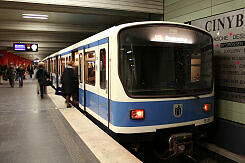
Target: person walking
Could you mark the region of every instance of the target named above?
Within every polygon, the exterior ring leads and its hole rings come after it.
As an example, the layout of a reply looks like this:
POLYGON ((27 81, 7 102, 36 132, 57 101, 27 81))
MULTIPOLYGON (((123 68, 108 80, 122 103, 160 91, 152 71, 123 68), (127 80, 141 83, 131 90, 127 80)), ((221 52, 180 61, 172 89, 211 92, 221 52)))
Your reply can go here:
POLYGON ((45 88, 46 84, 45 86, 47 80, 49 80, 49 76, 48 72, 44 69, 44 63, 42 62, 39 63, 39 68, 36 74, 36 79, 38 80, 40 88, 40 95, 42 99, 44 96, 44 92, 45 88))
POLYGON ((69 62, 62 75, 61 80, 63 92, 65 96, 66 100, 67 108, 70 108, 71 106, 70 102, 70 98, 72 94, 73 90, 74 77, 75 77, 73 68, 72 67, 72 62, 69 62))
POLYGON ((10 85, 13 89, 15 82, 15 77, 16 73, 13 63, 10 62, 9 64, 9 68, 7 70, 7 76, 9 80, 10 85))
POLYGON ((23 80, 25 72, 24 66, 22 64, 18 69, 17 71, 19 83, 19 87, 23 87, 23 80))

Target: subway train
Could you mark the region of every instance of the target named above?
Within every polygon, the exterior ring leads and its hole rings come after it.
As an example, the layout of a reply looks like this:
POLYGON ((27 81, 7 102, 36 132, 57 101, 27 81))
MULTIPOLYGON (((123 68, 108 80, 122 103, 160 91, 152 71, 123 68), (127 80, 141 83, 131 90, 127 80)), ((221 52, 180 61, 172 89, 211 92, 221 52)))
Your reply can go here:
POLYGON ((165 144, 169 155, 190 151, 192 147, 192 140, 197 137, 204 135, 208 127, 214 119, 214 99, 213 64, 213 40, 211 35, 202 29, 190 25, 161 21, 147 21, 124 24, 112 27, 48 56, 43 60, 46 69, 50 72, 54 88, 56 89, 56 94, 62 93, 60 79, 68 61, 74 61, 74 69, 77 76, 76 91, 74 99, 80 109, 90 115, 111 132, 121 136, 130 137, 130 141, 134 143, 142 141, 152 141, 157 139, 165 144))

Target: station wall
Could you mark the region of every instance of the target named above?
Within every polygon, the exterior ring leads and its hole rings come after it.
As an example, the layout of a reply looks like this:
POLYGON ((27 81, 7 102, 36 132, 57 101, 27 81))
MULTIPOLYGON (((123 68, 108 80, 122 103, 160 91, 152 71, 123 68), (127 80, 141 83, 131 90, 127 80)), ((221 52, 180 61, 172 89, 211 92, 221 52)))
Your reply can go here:
MULTIPOLYGON (((167 21, 176 21, 181 23, 188 22, 193 22, 196 20, 201 19, 219 14, 220 14, 234 10, 237 10, 241 8, 245 8, 245 1, 243 0, 200 0, 196 1, 192 0, 165 0, 164 3, 165 8, 164 9, 164 20, 167 21)), ((241 108, 245 108, 245 99, 244 102, 236 102, 228 100, 218 99, 217 102, 216 113, 217 117, 223 118, 229 120, 243 124, 245 124, 245 109, 241 109, 241 108)), ((202 28, 204 27, 198 26, 202 28)), ((202 23, 197 23, 200 24, 202 23)))
POLYGON ((178 22, 182 23, 193 20, 218 14, 238 9, 243 8, 245 7, 245 1, 243 0, 164 0, 164 20, 169 21, 178 22))
POLYGON ((215 61, 214 65, 216 73, 216 88, 215 92, 216 100, 215 112, 216 114, 215 129, 213 132, 213 142, 219 146, 223 147, 235 153, 241 154, 245 155, 245 151, 244 149, 245 143, 243 140, 245 136, 245 81, 245 75, 243 71, 245 45, 240 45, 242 44, 232 46, 222 47, 220 46, 223 45, 244 42, 245 40, 244 20, 245 16, 245 0, 164 0, 164 20, 183 23, 187 22, 208 31, 214 37, 214 51, 215 61), (232 23, 227 19, 234 19, 232 23), (215 29, 211 29, 210 22, 215 29), (217 39, 221 37, 226 38, 222 40, 217 39), (235 22, 235 17, 238 20, 235 22))
POLYGON ((15 65, 13 66, 17 66, 21 64, 24 65, 25 69, 29 64, 33 64, 31 63, 33 62, 24 58, 13 54, 14 53, 8 52, 5 50, 0 50, 0 64, 4 66, 7 65, 7 67, 10 62, 11 62, 15 65))

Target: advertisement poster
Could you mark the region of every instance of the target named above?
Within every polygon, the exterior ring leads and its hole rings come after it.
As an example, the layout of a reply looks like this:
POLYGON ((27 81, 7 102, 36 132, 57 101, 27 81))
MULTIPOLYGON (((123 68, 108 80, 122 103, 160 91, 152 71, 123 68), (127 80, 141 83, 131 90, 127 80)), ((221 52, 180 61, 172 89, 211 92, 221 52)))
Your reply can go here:
POLYGON ((201 28, 209 32, 213 36, 214 42, 214 60, 215 82, 215 95, 220 99, 238 102, 245 103, 245 9, 238 10, 217 15, 188 22, 190 24, 201 28))

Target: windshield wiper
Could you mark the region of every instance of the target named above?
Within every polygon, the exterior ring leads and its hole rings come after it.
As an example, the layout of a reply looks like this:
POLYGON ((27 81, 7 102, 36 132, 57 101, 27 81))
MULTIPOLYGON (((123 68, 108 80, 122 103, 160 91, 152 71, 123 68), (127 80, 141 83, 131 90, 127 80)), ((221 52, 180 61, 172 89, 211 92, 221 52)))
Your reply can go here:
POLYGON ((197 95, 193 95, 196 99, 200 99, 201 98, 197 95))

